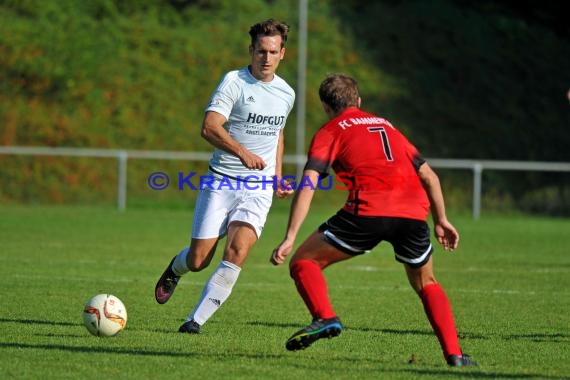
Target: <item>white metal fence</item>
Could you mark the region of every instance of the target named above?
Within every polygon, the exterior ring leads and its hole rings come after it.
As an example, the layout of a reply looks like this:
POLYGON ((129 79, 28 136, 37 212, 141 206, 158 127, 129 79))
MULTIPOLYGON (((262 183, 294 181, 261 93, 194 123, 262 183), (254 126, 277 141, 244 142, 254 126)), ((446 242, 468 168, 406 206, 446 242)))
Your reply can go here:
MULTIPOLYGON (((58 156, 116 158, 118 163, 117 198, 117 208, 122 211, 126 209, 127 199, 127 159, 152 159, 198 161, 209 161, 211 152, 146 151, 134 150, 100 149, 53 147, 32 147, 0 146, 0 154, 11 155, 58 156)), ((482 176, 483 170, 532 171, 570 172, 570 162, 542 162, 520 161, 478 160, 454 159, 442 159, 428 158, 430 165, 435 168, 458 169, 471 170, 473 175, 472 212, 474 219, 479 219, 481 210, 482 176)), ((306 155, 284 155, 283 163, 294 164, 299 168, 305 163, 306 155)))

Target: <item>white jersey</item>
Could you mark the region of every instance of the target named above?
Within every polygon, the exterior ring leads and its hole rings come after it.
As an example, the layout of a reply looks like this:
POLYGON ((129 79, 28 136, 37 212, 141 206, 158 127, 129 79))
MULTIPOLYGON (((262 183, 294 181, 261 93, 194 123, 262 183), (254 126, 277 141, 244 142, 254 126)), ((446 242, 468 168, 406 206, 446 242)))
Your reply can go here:
POLYGON ((269 178, 275 174, 277 148, 280 130, 285 127, 286 120, 293 107, 295 98, 295 92, 283 79, 276 75, 271 82, 260 81, 251 75, 250 70, 246 67, 240 70, 231 71, 226 74, 214 92, 205 111, 214 111, 226 117, 227 121, 224 127, 231 137, 253 153, 261 157, 267 165, 263 170, 248 170, 241 162, 239 158, 223 150, 216 148, 210 161, 210 167, 213 172, 231 177, 259 176, 260 180, 264 178, 269 178))

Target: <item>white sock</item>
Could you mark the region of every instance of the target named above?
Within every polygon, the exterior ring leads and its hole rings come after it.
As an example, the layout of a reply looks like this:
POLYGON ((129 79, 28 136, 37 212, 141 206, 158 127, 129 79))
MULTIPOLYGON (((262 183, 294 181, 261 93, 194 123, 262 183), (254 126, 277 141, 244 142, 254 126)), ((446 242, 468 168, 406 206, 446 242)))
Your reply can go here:
POLYGON ((187 316, 186 321, 193 320, 202 325, 212 316, 227 299, 231 293, 233 287, 237 281, 241 268, 227 261, 222 261, 216 269, 204 287, 200 300, 192 312, 187 316))
POLYGON ((189 249, 189 247, 182 249, 176 257, 173 263, 171 268, 176 275, 181 276, 189 272, 190 271, 187 265, 187 257, 189 249))

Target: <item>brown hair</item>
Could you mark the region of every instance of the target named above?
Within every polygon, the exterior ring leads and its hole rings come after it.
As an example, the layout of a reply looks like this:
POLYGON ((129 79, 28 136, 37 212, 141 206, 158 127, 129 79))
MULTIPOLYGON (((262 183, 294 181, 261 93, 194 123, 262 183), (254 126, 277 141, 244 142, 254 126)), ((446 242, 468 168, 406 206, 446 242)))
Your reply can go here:
POLYGON ((331 74, 326 77, 319 87, 319 94, 320 100, 332 108, 332 109, 336 114, 346 108, 353 106, 358 106, 359 93, 357 81, 353 78, 344 74, 331 74))
POLYGON ((275 19, 270 19, 258 23, 250 27, 249 34, 251 37, 251 45, 254 46, 259 36, 271 36, 280 35, 282 39, 281 46, 283 48, 287 40, 289 29, 289 27, 286 23, 274 20, 275 19))

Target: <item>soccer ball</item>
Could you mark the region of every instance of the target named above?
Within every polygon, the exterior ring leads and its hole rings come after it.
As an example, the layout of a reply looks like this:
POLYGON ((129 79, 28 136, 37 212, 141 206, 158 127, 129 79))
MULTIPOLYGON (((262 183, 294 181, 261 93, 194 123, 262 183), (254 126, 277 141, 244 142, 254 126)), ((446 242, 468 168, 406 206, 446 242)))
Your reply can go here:
POLYGON ((122 301, 114 295, 108 294, 98 294, 90 299, 86 304, 83 311, 83 318, 85 326, 90 333, 96 336, 103 336, 107 337, 114 336, 125 328, 127 321, 127 311, 122 301))

